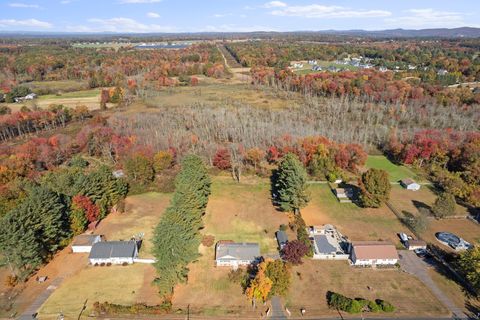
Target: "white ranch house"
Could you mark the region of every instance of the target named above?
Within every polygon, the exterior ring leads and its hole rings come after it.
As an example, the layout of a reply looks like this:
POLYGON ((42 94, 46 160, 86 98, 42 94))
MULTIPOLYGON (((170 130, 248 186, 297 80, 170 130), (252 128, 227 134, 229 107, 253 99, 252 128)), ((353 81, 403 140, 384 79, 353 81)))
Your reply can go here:
POLYGON ((74 253, 89 253, 91 250, 93 245, 98 242, 102 241, 102 239, 100 235, 99 235, 82 234, 75 237, 73 241, 71 246, 73 254, 74 253))
POLYGON ((93 265, 105 263, 118 264, 124 264, 122 263, 133 264, 137 260, 138 252, 138 247, 136 241, 106 241, 102 242, 98 242, 94 244, 90 252, 89 259, 90 263, 93 265))
POLYGON ((216 246, 216 266, 224 266, 231 267, 235 269, 241 266, 246 266, 252 264, 260 258, 260 249, 258 243, 244 243, 222 242, 218 242, 216 246))
POLYGON ((380 241, 356 241, 352 243, 351 248, 350 261, 351 265, 356 266, 370 267, 383 266, 394 266, 398 262, 399 258, 397 251, 395 247, 392 243, 388 242, 380 241))

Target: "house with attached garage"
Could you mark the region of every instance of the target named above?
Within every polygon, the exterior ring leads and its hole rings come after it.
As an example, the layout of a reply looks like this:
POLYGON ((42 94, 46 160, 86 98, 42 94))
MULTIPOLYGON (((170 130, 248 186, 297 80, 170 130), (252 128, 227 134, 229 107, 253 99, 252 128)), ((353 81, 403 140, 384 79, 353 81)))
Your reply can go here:
POLYGON ((219 241, 216 246, 216 254, 215 258, 216 262, 216 266, 224 266, 231 267, 235 269, 241 266, 246 266, 251 264, 257 261, 261 258, 259 244, 257 243, 245 243, 225 242, 219 241))
POLYGON ((89 260, 92 265, 111 264, 130 264, 134 263, 137 258, 138 254, 138 248, 137 241, 132 240, 130 241, 108 241, 98 242, 93 245, 89 256, 89 260))
POLYGON ((383 241, 355 241, 351 243, 350 258, 350 264, 354 266, 371 267, 385 267, 394 266, 398 261, 399 257, 397 251, 395 247, 392 243, 383 241))
POLYGON ((74 253, 87 253, 91 251, 93 245, 98 242, 102 241, 102 239, 100 235, 87 234, 81 234, 83 235, 79 235, 74 238, 71 246, 73 254, 74 253))

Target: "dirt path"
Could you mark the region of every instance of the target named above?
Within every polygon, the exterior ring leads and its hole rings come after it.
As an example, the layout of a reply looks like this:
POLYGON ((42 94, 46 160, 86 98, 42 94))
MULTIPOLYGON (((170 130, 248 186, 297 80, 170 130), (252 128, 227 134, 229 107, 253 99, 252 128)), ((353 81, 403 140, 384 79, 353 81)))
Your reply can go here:
POLYGON ((468 319, 468 318, 459 307, 457 307, 449 297, 442 292, 432 279, 428 273, 428 265, 422 260, 416 256, 414 252, 410 251, 403 251, 400 255, 400 264, 403 270, 409 273, 414 275, 427 286, 430 290, 444 306, 448 308, 451 313, 457 318, 468 319))

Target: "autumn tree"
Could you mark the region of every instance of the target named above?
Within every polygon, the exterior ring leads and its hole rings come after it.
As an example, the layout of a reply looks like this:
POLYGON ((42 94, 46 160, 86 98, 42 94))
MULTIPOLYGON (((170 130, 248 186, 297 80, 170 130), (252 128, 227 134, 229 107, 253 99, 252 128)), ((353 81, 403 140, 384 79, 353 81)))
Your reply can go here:
POLYGON ((245 159, 246 163, 254 167, 255 172, 256 171, 261 162, 264 158, 266 153, 262 150, 258 148, 251 148, 246 151, 245 159))
POLYGON ((274 295, 285 296, 289 289, 291 281, 291 276, 289 268, 285 262, 281 260, 266 260, 267 266, 265 271, 265 275, 272 281, 272 286, 270 292, 270 296, 276 296, 274 295))
POLYGON ((226 170, 230 169, 232 165, 230 152, 229 150, 224 148, 219 148, 216 152, 213 159, 213 165, 219 169, 222 170, 226 170))
POLYGON ((174 158, 171 152, 170 151, 162 150, 155 154, 153 160, 153 165, 155 172, 159 173, 166 169, 170 168, 173 166, 174 158))
POLYGON ((376 208, 380 207, 382 203, 386 202, 389 198, 391 187, 388 174, 386 171, 379 169, 372 168, 363 173, 359 181, 359 185, 361 190, 360 198, 360 202, 363 207, 369 207, 376 208))
POLYGON ((287 243, 282 250, 282 257, 287 261, 293 264, 293 265, 297 265, 302 264, 302 258, 306 255, 308 254, 309 250, 308 246, 303 242, 298 240, 288 241, 287 243))
POLYGON ((432 211, 436 218, 440 218, 439 219, 454 215, 455 213, 455 204, 456 206, 455 198, 452 194, 445 192, 444 192, 439 195, 435 201, 435 202, 432 207, 432 211))
POLYGON ((267 266, 267 262, 264 261, 259 264, 257 268, 257 272, 254 279, 250 281, 249 285, 245 292, 248 298, 254 301, 254 302, 258 301, 265 302, 269 296, 272 288, 273 282, 270 278, 267 277, 266 272, 267 266))
POLYGON ((458 262, 458 266, 459 264, 461 270, 477 293, 480 293, 480 249, 479 245, 474 247, 461 253, 458 262))
POLYGON ((280 163, 275 181, 274 190, 276 193, 276 202, 281 210, 291 212, 298 213, 300 208, 302 208, 306 206, 309 200, 309 196, 307 190, 307 174, 305 169, 296 155, 290 153, 283 157, 280 163))
POLYGON ((151 159, 144 155, 140 154, 137 154, 130 157, 125 161, 124 166, 127 175, 131 180, 141 184, 142 185, 147 185, 153 181, 155 177, 154 167, 151 159))
POLYGON ((101 90, 100 101, 100 106, 101 110, 106 110, 107 108, 107 104, 110 100, 110 94, 108 89, 103 89, 101 90))

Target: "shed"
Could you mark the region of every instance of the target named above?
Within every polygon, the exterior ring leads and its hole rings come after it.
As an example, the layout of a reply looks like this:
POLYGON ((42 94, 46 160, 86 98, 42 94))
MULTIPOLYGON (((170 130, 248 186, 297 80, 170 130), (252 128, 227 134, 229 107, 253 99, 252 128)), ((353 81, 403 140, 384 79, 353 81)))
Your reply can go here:
POLYGON ((427 244, 425 241, 419 240, 408 240, 407 244, 407 248, 408 250, 425 249, 427 248, 427 244))
POLYGON ((276 236, 278 245, 281 251, 285 245, 286 245, 288 241, 288 237, 285 231, 280 230, 276 232, 276 236))
POLYGON ((82 234, 75 237, 71 245, 73 254, 74 253, 87 253, 91 251, 92 247, 95 243, 99 242, 102 240, 100 235, 99 235, 82 234))
POLYGON ((103 242, 98 242, 93 245, 89 257, 90 263, 94 265, 103 263, 120 264, 127 263, 132 264, 138 255, 138 247, 136 241, 105 241, 103 242))
POLYGON ((417 191, 420 189, 420 185, 413 180, 413 179, 408 178, 400 181, 400 184, 405 188, 408 190, 417 191))

